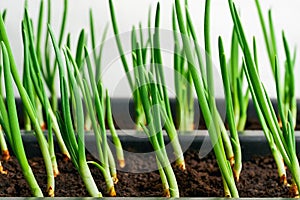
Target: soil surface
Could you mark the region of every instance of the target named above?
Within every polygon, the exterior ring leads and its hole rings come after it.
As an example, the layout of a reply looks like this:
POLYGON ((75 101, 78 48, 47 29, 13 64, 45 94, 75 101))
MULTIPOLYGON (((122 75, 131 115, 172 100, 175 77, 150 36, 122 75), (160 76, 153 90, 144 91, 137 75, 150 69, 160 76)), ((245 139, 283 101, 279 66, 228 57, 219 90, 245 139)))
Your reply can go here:
MULTIPOLYGON (((185 172, 175 169, 181 197, 223 197, 223 188, 219 170, 215 159, 211 154, 204 158, 200 159, 197 151, 188 151, 185 156, 187 169, 185 172)), ((243 163, 243 168, 239 182, 237 185, 239 191, 240 197, 289 197, 289 188, 286 186, 282 186, 279 182, 275 164, 272 156, 254 157, 249 161, 243 163)), ((143 166, 139 157, 131 154, 125 158, 128 164, 126 168, 118 173, 119 181, 116 186, 117 196, 126 197, 143 196, 147 197, 154 196, 163 196, 160 177, 157 171, 149 173, 128 173, 123 171, 135 168, 129 170, 139 170, 139 166, 143 166)), ((64 197, 69 196, 89 196, 82 181, 73 165, 70 161, 64 161, 59 153, 57 157, 59 168, 61 174, 56 178, 55 195, 64 197)), ((13 157, 9 161, 3 162, 3 166, 8 171, 8 175, 0 174, 0 196, 30 196, 31 194, 28 186, 22 174, 17 160, 13 157)), ((44 193, 46 188, 46 179, 43 161, 41 158, 31 158, 29 162, 39 183, 44 193)), ((92 173, 100 191, 105 195, 105 184, 102 176, 99 170, 92 166, 90 166, 92 173)), ((155 158, 151 156, 148 160, 153 165, 155 165, 155 158)), ((93 159, 89 155, 87 159, 93 159)))

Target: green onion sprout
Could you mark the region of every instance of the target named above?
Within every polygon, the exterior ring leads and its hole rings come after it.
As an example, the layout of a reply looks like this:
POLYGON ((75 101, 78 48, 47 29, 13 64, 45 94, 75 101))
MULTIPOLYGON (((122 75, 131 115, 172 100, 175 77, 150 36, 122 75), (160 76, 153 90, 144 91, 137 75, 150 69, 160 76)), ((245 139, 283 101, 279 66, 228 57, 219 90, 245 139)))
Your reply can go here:
MULTIPOLYGON (((276 117, 275 112, 270 102, 270 100, 259 77, 257 70, 257 67, 252 54, 250 51, 248 43, 237 11, 234 3, 230 0, 228 1, 233 21, 237 31, 239 42, 243 50, 245 61, 244 69, 247 76, 248 83, 252 88, 252 94, 257 100, 259 108, 261 111, 263 119, 265 120, 268 126, 270 131, 270 135, 273 139, 284 161, 288 168, 291 172, 293 180, 298 189, 300 186, 300 171, 299 162, 297 158, 296 150, 295 145, 295 140, 293 119, 290 109, 287 116, 284 115, 283 105, 281 99, 281 98, 277 98, 278 102, 279 109, 279 113, 282 121, 282 129, 281 129, 276 117)), ((274 60, 274 69, 276 80, 276 84, 277 96, 279 97, 281 88, 280 89, 279 83, 280 77, 277 57, 275 55, 274 60)))
MULTIPOLYGON (((36 110, 33 106, 33 104, 29 98, 27 92, 24 87, 23 88, 22 82, 19 76, 17 68, 12 52, 9 41, 7 35, 5 26, 2 17, 0 17, 0 41, 2 41, 6 47, 10 63, 11 73, 14 79, 14 81, 18 89, 20 96, 32 123, 35 131, 35 134, 43 156, 45 164, 47 176, 47 191, 49 196, 54 196, 54 191, 55 187, 54 182, 54 175, 50 154, 48 149, 48 145, 45 137, 40 126, 39 122, 37 118, 36 110)), ((27 12, 26 8, 24 12, 27 12)))
MULTIPOLYGON (((29 185, 31 191, 33 196, 42 197, 44 196, 35 178, 31 168, 29 165, 25 152, 20 131, 19 123, 18 119, 17 114, 15 99, 13 91, 12 81, 10 67, 10 61, 8 52, 6 47, 3 41, 1 41, 1 47, 3 58, 4 75, 6 92, 7 102, 7 106, 5 106, 2 100, 0 105, 1 113, 1 118, 0 116, 1 125, 4 129, 9 142, 18 160, 24 176, 29 185)), ((0 22, 3 22, 2 17, 0 17, 0 22)))
MULTIPOLYGON (((179 0, 175 0, 175 5, 177 20, 182 37, 181 37, 184 48, 185 54, 190 63, 188 66, 193 79, 195 89, 198 97, 199 105, 202 111, 204 119, 206 123, 208 130, 213 146, 217 161, 223 177, 225 193, 226 196, 237 197, 239 196, 235 183, 233 175, 230 164, 226 157, 224 146, 221 135, 219 125, 219 120, 214 120, 218 117, 214 100, 213 96, 207 96, 206 91, 204 87, 202 75, 199 75, 198 70, 195 68, 196 64, 195 59, 192 52, 193 52, 192 48, 191 43, 187 36, 187 30, 182 13, 180 2, 179 0)), ((207 36, 206 41, 206 50, 210 51, 209 42, 209 36, 207 36)), ((209 26, 209 19, 206 19, 205 26, 209 26)), ((213 95, 212 90, 208 95, 213 95)), ((210 58, 207 57, 208 63, 209 63, 210 58)), ((211 64, 207 64, 211 67, 206 67, 208 68, 212 67, 211 64)), ((205 5, 208 10, 209 5, 205 5)), ((210 91, 211 86, 207 87, 210 91)), ((209 12, 207 9, 205 12, 209 12)), ((210 2, 205 2, 208 4, 210 2)))

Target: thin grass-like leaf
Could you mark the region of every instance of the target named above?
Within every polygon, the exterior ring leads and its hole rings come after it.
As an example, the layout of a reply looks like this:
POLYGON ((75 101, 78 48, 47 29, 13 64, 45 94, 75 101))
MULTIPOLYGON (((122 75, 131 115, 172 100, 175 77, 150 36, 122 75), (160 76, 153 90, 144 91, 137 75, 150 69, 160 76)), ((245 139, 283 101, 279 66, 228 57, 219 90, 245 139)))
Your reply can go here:
MULTIPOLYGON (((107 35, 109 26, 108 22, 105 26, 104 30, 102 34, 100 47, 96 62, 96 76, 95 74, 96 81, 102 80, 101 79, 101 64, 102 58, 105 42, 107 35)), ((95 49, 94 50, 95 52, 95 49)))
POLYGON ((235 119, 234 116, 233 103, 231 95, 230 85, 229 80, 229 76, 227 70, 226 61, 223 44, 221 37, 219 37, 219 56, 221 69, 224 88, 225 92, 226 106, 226 114, 229 127, 231 135, 231 139, 235 142, 233 144, 234 154, 235 158, 234 156, 235 164, 234 162, 233 172, 236 179, 238 182, 242 166, 242 162, 241 147, 239 143, 239 139, 236 127, 235 119))
MULTIPOLYGON (((267 50, 268 55, 269 57, 269 61, 270 61, 273 74, 275 74, 274 62, 273 57, 274 59, 274 53, 272 47, 272 41, 270 41, 269 37, 269 33, 268 33, 266 24, 265 19, 262 12, 261 6, 259 2, 259 0, 255 0, 255 2, 257 9, 263 33, 265 43, 267 50)), ((273 28, 273 25, 270 24, 270 28, 272 26, 273 28)))
POLYGON ((68 0, 64 0, 63 16, 62 19, 60 28, 59 41, 58 43, 61 48, 63 40, 63 39, 65 32, 65 28, 67 20, 68 6, 68 0))
POLYGON ((44 8, 44 1, 42 0, 40 2, 39 13, 38 20, 38 24, 36 38, 36 47, 38 59, 40 64, 42 64, 42 60, 41 55, 42 57, 41 50, 41 40, 43 24, 44 8))
POLYGON ((76 55, 76 63, 79 68, 79 71, 82 67, 84 58, 84 47, 86 44, 86 39, 84 29, 82 29, 79 36, 77 44, 76 55))
POLYGON ((120 35, 119 37, 119 32, 116 18, 115 13, 113 2, 112 0, 109 0, 109 5, 111 17, 112 24, 118 49, 123 65, 129 84, 130 87, 133 92, 134 90, 134 85, 133 81, 129 72, 129 68, 124 52, 121 42, 120 35))

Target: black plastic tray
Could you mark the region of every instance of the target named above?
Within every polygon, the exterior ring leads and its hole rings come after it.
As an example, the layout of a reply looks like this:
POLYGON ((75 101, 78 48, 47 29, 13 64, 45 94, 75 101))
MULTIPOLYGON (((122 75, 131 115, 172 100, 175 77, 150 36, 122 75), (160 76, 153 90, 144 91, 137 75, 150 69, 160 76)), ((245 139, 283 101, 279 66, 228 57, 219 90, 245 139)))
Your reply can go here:
MULTIPOLYGON (((239 137, 242 149, 242 156, 244 161, 248 160, 252 157, 256 155, 264 155, 271 154, 271 152, 265 137, 262 131, 246 131, 241 133, 239 137)), ((148 139, 144 133, 131 130, 118 130, 117 132, 119 136, 124 149, 126 152, 145 153, 152 152, 153 150, 151 145, 148 139)), ((189 132, 179 136, 179 138, 183 151, 185 151, 188 149, 196 150, 204 154, 204 150, 212 150, 211 144, 208 135, 207 131, 198 130, 198 131, 189 132), (205 143, 205 146, 202 144, 205 143)), ((25 145, 25 149, 29 157, 41 156, 40 150, 35 137, 32 132, 22 132, 23 141, 25 145)), ((86 132, 85 140, 86 146, 88 151, 93 154, 97 154, 95 140, 93 133, 89 132, 86 132)), ((296 141, 296 145, 299 154, 300 152, 300 131, 295 131, 296 141)), ((170 142, 167 136, 164 136, 165 141, 167 150, 171 150, 171 145, 168 143, 170 142)), ((109 144, 112 145, 110 133, 108 131, 109 144)), ((56 150, 59 151, 58 147, 56 145, 56 150)))

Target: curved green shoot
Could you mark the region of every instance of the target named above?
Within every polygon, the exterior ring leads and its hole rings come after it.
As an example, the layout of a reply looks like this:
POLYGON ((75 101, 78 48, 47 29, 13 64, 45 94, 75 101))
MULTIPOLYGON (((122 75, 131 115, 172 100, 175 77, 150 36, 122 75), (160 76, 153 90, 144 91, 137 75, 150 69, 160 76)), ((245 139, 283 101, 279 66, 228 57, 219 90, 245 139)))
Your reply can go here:
MULTIPOLYGON (((262 127, 262 129, 267 140, 273 156, 277 167, 278 169, 278 173, 280 180, 281 183, 286 184, 287 184, 286 168, 281 154, 276 145, 273 138, 266 121, 259 106, 259 102, 258 101, 252 85, 253 84, 249 84, 249 89, 251 93, 252 97, 252 100, 254 104, 254 107, 257 113, 258 118, 262 127)), ((245 73, 247 80, 250 80, 248 72, 246 71, 245 73)))
POLYGON ((219 56, 221 69, 224 88, 226 103, 226 114, 229 127, 232 138, 235 160, 234 161, 233 172, 236 180, 239 181, 239 178, 242 167, 242 162, 241 147, 239 141, 238 133, 236 128, 235 117, 234 119, 233 101, 231 96, 231 92, 229 80, 229 76, 227 71, 227 67, 225 54, 223 45, 221 37, 219 37, 219 56))
POLYGON ((282 35, 283 43, 286 56, 286 64, 284 88, 284 102, 285 110, 284 110, 286 117, 287 115, 288 110, 290 110, 292 114, 294 121, 293 119, 293 124, 296 125, 297 111, 297 105, 295 91, 295 86, 294 67, 294 62, 292 57, 290 51, 289 45, 285 36, 285 34, 283 30, 282 35))
POLYGON ((126 74, 129 84, 130 87, 133 93, 134 90, 134 83, 131 76, 129 72, 129 68, 124 52, 121 42, 121 39, 120 39, 118 27, 115 12, 113 2, 112 0, 109 0, 109 5, 111 18, 113 29, 115 36, 116 41, 118 49, 124 69, 126 73, 126 74))
POLYGON ((238 77, 239 57, 239 49, 237 37, 235 30, 235 28, 233 28, 232 32, 231 45, 230 64, 230 69, 228 66, 230 73, 230 80, 232 91, 232 96, 233 104, 234 108, 235 122, 238 122, 240 116, 240 112, 241 108, 240 109, 238 94, 234 91, 238 91, 238 87, 237 82, 238 77))
POLYGON ((36 49, 37 55, 40 65, 42 65, 42 61, 41 48, 41 40, 43 27, 44 11, 44 2, 45 1, 41 0, 40 3, 38 19, 37 31, 36 36, 36 49))
POLYGON ((249 90, 247 86, 247 90, 245 93, 243 92, 244 82, 244 75, 243 70, 240 64, 239 63, 239 45, 236 32, 234 27, 232 31, 231 44, 231 49, 229 63, 228 67, 227 67, 229 72, 228 74, 230 82, 231 91, 233 104, 234 116, 235 123, 238 131, 242 131, 244 130, 247 118, 247 111, 249 99, 249 90))
MULTIPOLYGON (((46 31, 45 36, 44 53, 45 65, 45 69, 43 70, 43 74, 46 81, 46 83, 49 89, 51 86, 50 80, 51 74, 51 57, 49 43, 49 36, 48 31, 46 31), (46 78, 47 77, 49 78, 46 78), (48 80, 50 81, 47 81, 48 80)), ((47 24, 51 24, 51 0, 48 0, 47 3, 47 24)))
MULTIPOLYGON (((255 0, 255 2, 257 9, 261 26, 263 33, 265 43, 267 50, 268 55, 269 57, 269 61, 270 61, 273 74, 275 75, 274 57, 276 54, 275 49, 272 48, 273 46, 272 42, 276 41, 273 39, 276 37, 272 37, 272 39, 269 38, 269 33, 268 33, 266 24, 261 7, 259 1, 260 0, 255 0)), ((271 30, 272 32, 273 28, 272 21, 270 21, 270 27, 272 27, 271 30)), ((271 19, 271 17, 268 18, 271 19)), ((271 16, 270 14, 269 16, 271 16)))
POLYGON ((6 16, 7 14, 7 10, 5 8, 2 13, 2 18, 5 23, 6 16))
MULTIPOLYGON (((124 52, 119 33, 119 31, 116 16, 114 7, 113 2, 113 0, 109 0, 109 4, 111 20, 114 33, 114 35, 119 53, 126 75, 132 94, 135 105, 135 112, 136 116, 135 117, 136 127, 137 129, 141 129, 140 123, 141 124, 145 124, 145 119, 144 112, 142 108, 140 96, 138 92, 137 91, 137 87, 139 87, 135 81, 132 77, 130 72, 128 63, 126 59, 126 56, 124 52)), ((134 58, 132 61, 134 67, 135 63, 134 58)), ((151 36, 149 39, 149 43, 151 43, 151 36)), ((132 52, 136 51, 132 48, 132 52)), ((151 31, 149 28, 149 35, 151 31)), ((145 53, 147 49, 145 47, 145 53)), ((142 58, 145 59, 145 57, 142 58)), ((145 61, 144 59, 143 62, 145 61)))
POLYGON ((62 44, 65 32, 65 28, 67 20, 68 6, 68 0, 64 0, 63 16, 62 19, 61 24, 59 37, 59 41, 58 43, 61 48, 62 44))
MULTIPOLYGON (((95 103, 95 108, 97 112, 98 120, 100 127, 99 134, 100 132, 102 137, 101 139, 103 143, 103 147, 104 151, 107 150, 107 155, 104 154, 104 167, 107 171, 107 175, 108 173, 108 165, 110 168, 110 172, 113 179, 116 184, 118 182, 116 169, 114 159, 110 149, 107 142, 105 126, 105 106, 104 108, 105 103, 103 98, 101 98, 99 92, 98 93, 96 82, 94 78, 91 62, 88 52, 86 48, 84 48, 86 63, 90 81, 90 85, 92 89, 92 94, 94 95, 90 95, 89 88, 86 83, 85 85, 85 89, 87 96, 88 100, 89 99, 93 96, 95 103)), ((118 137, 115 131, 113 123, 110 123, 110 128, 112 131, 112 135, 114 142, 119 145, 117 146, 116 146, 118 155, 121 156, 121 163, 124 168, 125 161, 124 163, 124 158, 122 150, 122 147, 118 137)), ((108 193, 112 196, 116 195, 115 194, 114 188, 112 184, 109 179, 105 179, 107 180, 108 193)), ((106 109, 110 109, 110 105, 106 105, 106 109)), ((84 75, 84 78, 85 84, 87 79, 84 75)), ((101 82, 100 81, 97 83, 101 85, 101 82)), ((108 120, 111 121, 112 119, 108 120)), ((106 95, 108 95, 107 92, 106 95)), ((94 129, 96 128, 95 126, 94 129)))
POLYGON ((76 57, 75 55, 76 59, 75 58, 76 62, 76 63, 79 69, 81 69, 83 67, 84 55, 84 47, 86 44, 86 39, 87 41, 85 34, 84 29, 82 29, 79 36, 77 44, 76 53, 76 57))
MULTIPOLYGON (((14 96, 11 76, 9 56, 5 45, 3 41, 1 41, 1 46, 3 58, 4 75, 5 81, 6 92, 7 104, 7 116, 9 119, 9 130, 12 130, 5 133, 9 134, 8 138, 11 138, 11 143, 10 143, 19 162, 23 173, 25 178, 28 183, 33 196, 42 197, 44 196, 36 180, 26 157, 26 156, 21 136, 19 124, 18 120, 17 115, 16 105, 14 96)), ((1 110, 1 121, 3 121, 3 113, 1 110)), ((0 22, 3 20, 0 16, 0 22)))
POLYGON ((116 130, 114 126, 113 118, 111 108, 111 103, 110 98, 108 94, 108 92, 106 89, 106 116, 109 128, 111 133, 112 139, 116 149, 116 155, 119 162, 119 166, 122 168, 126 167, 125 166, 125 159, 124 157, 122 145, 118 136, 116 132, 116 130))
POLYGON ((89 169, 86 159, 85 153, 84 132, 84 124, 82 104, 81 98, 79 97, 79 93, 78 89, 76 85, 71 86, 74 93, 76 104, 77 113, 76 119, 78 138, 76 141, 75 133, 73 127, 72 119, 70 110, 68 94, 68 89, 66 83, 65 77, 62 77, 61 88, 61 92, 63 104, 63 116, 64 120, 60 119, 60 125, 63 131, 63 135, 71 155, 71 159, 74 164, 79 172, 86 187, 90 195, 94 197, 102 197, 101 191, 99 192, 95 182, 89 169))
MULTIPOLYGON (((26 24, 22 23, 22 31, 23 47, 24 55, 23 74, 23 83, 24 87, 28 92, 29 97, 33 103, 35 99, 35 97, 32 82, 30 76, 30 66, 31 62, 29 58, 30 55, 28 41, 27 37, 25 37, 25 25, 26 24)), ((24 118, 25 130, 29 130, 28 131, 32 129, 31 126, 31 122, 29 117, 27 113, 26 112, 24 118)), ((34 104, 33 106, 35 106, 34 104)))

